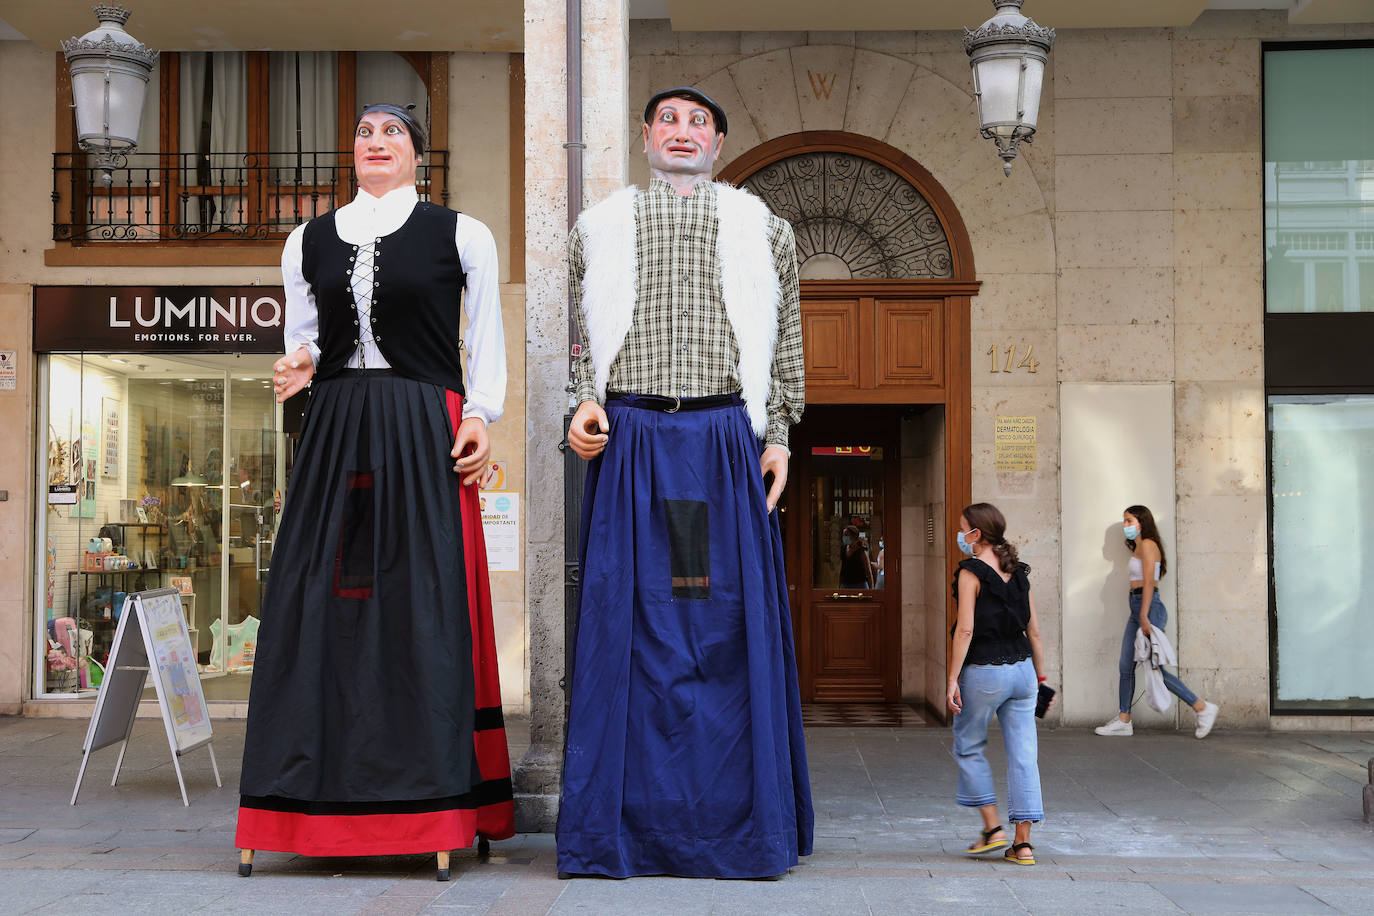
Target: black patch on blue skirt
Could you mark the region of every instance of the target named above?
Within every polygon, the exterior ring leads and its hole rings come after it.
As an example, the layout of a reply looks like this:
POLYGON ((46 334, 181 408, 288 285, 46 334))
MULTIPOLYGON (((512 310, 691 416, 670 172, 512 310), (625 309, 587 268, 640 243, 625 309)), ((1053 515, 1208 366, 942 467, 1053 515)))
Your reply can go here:
POLYGON ((705 501, 664 499, 669 546, 672 593, 675 598, 696 599, 710 599, 709 507, 705 501))

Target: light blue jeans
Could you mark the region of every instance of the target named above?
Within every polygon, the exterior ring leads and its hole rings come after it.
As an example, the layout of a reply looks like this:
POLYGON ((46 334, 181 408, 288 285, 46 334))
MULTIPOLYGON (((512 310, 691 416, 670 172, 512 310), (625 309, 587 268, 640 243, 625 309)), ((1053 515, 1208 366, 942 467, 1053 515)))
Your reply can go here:
POLYGON ((994 714, 999 718, 1007 758, 1008 812, 1010 823, 1043 821, 1043 808, 1038 763, 1038 739, 1034 714, 1038 685, 1033 662, 1028 658, 1011 665, 966 665, 959 678, 962 708, 953 719, 953 753, 958 766, 957 803, 962 806, 980 807, 997 803, 993 774, 985 756, 990 722, 994 714))

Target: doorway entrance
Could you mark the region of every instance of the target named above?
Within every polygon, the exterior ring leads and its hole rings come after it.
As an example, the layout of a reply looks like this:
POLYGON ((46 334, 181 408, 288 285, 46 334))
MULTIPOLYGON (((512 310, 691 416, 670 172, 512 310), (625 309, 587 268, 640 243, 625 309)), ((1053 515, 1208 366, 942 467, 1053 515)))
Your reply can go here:
POLYGON ((811 410, 792 435, 793 467, 786 516, 797 549, 789 561, 790 583, 795 585, 794 618, 803 702, 892 703, 899 699, 901 590, 900 487, 896 427, 887 409, 828 408, 811 410))
POLYGON ((729 163, 718 176, 754 192, 793 227, 800 269, 807 405, 803 421, 792 433, 791 479, 783 502, 790 590, 802 697, 804 703, 915 703, 930 721, 946 721, 943 697, 948 631, 955 610, 947 588, 956 561, 947 549, 959 508, 971 501, 970 304, 979 287, 966 228, 947 193, 929 173, 902 151, 874 139, 846 133, 813 131, 788 135, 762 144, 729 163), (876 581, 881 550, 883 583, 876 581))
POLYGON ((792 431, 789 483, 781 504, 802 703, 807 704, 908 704, 919 708, 926 722, 944 722, 942 707, 946 649, 949 550, 936 533, 944 529, 947 513, 945 408, 942 404, 894 406, 824 405, 809 407, 801 423, 792 431))

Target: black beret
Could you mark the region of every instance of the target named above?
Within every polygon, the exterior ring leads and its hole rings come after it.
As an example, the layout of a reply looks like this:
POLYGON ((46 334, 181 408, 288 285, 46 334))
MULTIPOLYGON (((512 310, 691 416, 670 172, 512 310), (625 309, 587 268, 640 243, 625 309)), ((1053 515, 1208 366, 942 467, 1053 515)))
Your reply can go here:
POLYGON ((728 124, 726 116, 722 108, 713 99, 697 88, 684 86, 667 89, 655 93, 647 103, 644 113, 644 123, 650 123, 657 107, 660 102, 668 98, 685 98, 700 103, 711 111, 717 132, 723 135, 728 133, 728 124))

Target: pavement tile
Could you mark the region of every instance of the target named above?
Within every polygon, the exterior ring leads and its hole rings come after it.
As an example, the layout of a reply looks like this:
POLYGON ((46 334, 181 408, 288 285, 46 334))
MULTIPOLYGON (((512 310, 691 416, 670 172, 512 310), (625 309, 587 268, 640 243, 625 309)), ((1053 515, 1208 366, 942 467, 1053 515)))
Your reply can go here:
POLYGON ((529 874, 495 901, 486 911, 486 916, 527 916, 546 913, 566 890, 568 882, 557 879, 553 873, 535 873, 529 874))
POLYGON ((1133 883, 1126 886, 1110 881, 1051 881, 1037 880, 1033 875, 1026 875, 1020 880, 1006 879, 1006 883, 1026 913, 1059 916, 1066 913, 1080 914, 1101 912, 1128 913, 1147 913, 1177 910, 1172 902, 1147 883, 1133 883))
POLYGON ((66 893, 58 900, 28 911, 35 914, 92 914, 137 913, 141 916, 176 916, 197 910, 204 906, 206 898, 203 893, 186 893, 175 895, 140 893, 124 893, 117 895, 102 893, 66 893))
POLYGON ((706 916, 711 913, 718 884, 727 883, 712 880, 658 877, 645 877, 620 880, 572 879, 565 882, 566 886, 549 911, 550 914, 589 913, 601 914, 619 909, 623 912, 653 912, 659 910, 670 900, 673 916, 706 916))
POLYGON ((863 879, 859 887, 873 916, 961 912, 1015 913, 1024 911, 1016 895, 997 877, 933 880, 907 879, 863 879))
MULTIPOLYGON (((406 897, 387 897, 383 896, 367 902, 358 912, 372 916, 409 916, 423 912, 429 905, 430 901, 422 898, 406 897)), ((474 913, 478 910, 473 907, 474 913)))
POLYGON ((25 912, 37 909, 73 894, 83 892, 89 888, 98 887, 106 877, 102 872, 72 869, 61 875, 61 880, 52 880, 47 876, 35 877, 32 873, 0 870, 0 907, 5 912, 25 912))
POLYGON ((779 881, 716 881, 714 904, 710 912, 715 916, 756 916, 762 912, 779 916, 867 916, 869 910, 861 895, 846 883, 814 877, 792 874, 779 881))
POLYGON ((1334 886, 1302 884, 1301 889, 1338 912, 1346 914, 1368 914, 1374 907, 1374 895, 1368 886, 1334 886))
POLYGON ((1195 913, 1277 913, 1290 914, 1313 913, 1332 913, 1335 909, 1303 889, 1293 885, 1248 884, 1167 883, 1156 881, 1152 886, 1186 912, 1195 913))

